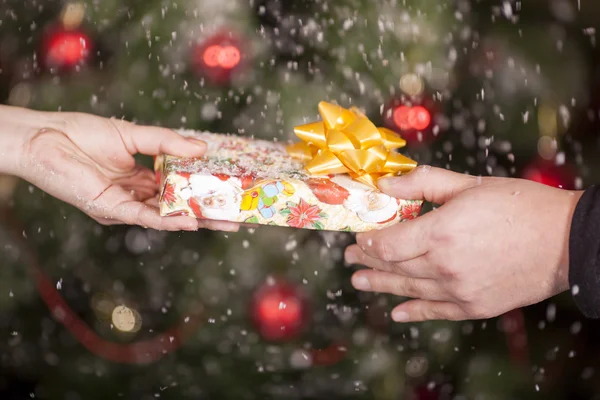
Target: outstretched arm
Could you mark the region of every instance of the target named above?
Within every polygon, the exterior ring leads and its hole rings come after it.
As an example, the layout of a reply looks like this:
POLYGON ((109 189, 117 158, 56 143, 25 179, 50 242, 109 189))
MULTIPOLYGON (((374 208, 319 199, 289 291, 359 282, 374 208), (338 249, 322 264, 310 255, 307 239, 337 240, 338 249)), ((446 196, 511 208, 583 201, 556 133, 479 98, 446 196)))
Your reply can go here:
POLYGON ((129 224, 163 230, 196 230, 203 227, 221 230, 238 230, 237 224, 220 221, 199 221, 191 217, 180 216, 164 218, 159 215, 157 204, 158 188, 152 171, 135 163, 134 154, 156 155, 163 153, 184 157, 201 157, 206 149, 206 143, 183 137, 170 129, 135 125, 118 119, 107 119, 81 113, 45 113, 0 105, 0 172, 19 176, 52 195, 77 207, 102 224, 129 224))
POLYGON ((24 146, 27 139, 34 135, 41 127, 47 125, 48 113, 37 112, 25 109, 0 105, 0 173, 11 175, 17 175, 19 171, 18 167, 21 162, 20 158, 24 146))
MULTIPOLYGON (((371 267, 354 274, 353 283, 357 289, 394 294, 414 299, 397 306, 391 314, 396 321, 457 320, 495 317, 513 309, 533 304, 569 289, 569 263, 572 279, 581 281, 580 296, 587 297, 591 291, 599 299, 600 283, 589 275, 598 272, 599 235, 596 230, 594 245, 578 241, 581 236, 600 225, 600 203, 595 202, 595 222, 577 223, 578 219, 587 220, 585 211, 574 212, 582 193, 557 189, 521 179, 479 178, 424 166, 405 176, 380 181, 380 187, 387 194, 406 199, 423 199, 442 206, 418 218, 383 230, 357 235, 358 244, 347 248, 346 261, 371 267), (569 238, 572 230, 577 233, 571 239, 571 254, 569 254, 569 238), (580 268, 586 268, 585 277, 577 273, 580 268)), ((600 305, 597 300, 592 306, 581 308, 588 315, 599 315, 600 305)))

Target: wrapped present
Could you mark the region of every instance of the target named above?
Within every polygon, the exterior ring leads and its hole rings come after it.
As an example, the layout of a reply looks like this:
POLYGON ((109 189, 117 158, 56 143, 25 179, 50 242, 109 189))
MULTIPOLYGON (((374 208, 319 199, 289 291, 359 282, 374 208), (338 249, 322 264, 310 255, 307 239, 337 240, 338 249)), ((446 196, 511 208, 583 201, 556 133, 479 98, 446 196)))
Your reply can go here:
MULTIPOLYGON (((208 143, 207 153, 200 159, 189 159, 163 155, 156 158, 155 167, 161 187, 160 210, 162 216, 187 215, 206 219, 320 230, 360 232, 383 228, 419 215, 422 202, 394 198, 380 192, 375 183, 379 177, 393 175, 411 170, 417 163, 392 150, 403 143, 394 133, 378 128, 380 143, 372 137, 359 137, 344 141, 350 135, 341 126, 331 125, 342 135, 334 141, 327 125, 327 116, 320 107, 324 118, 323 127, 311 124, 296 128, 296 133, 306 142, 288 146, 278 143, 230 135, 185 131, 180 131, 182 135, 195 137, 208 143), (319 134, 326 136, 331 140, 317 138, 319 134), (312 137, 307 140, 303 138, 303 132, 312 137), (360 143, 367 143, 362 149, 360 143)), ((336 108, 360 119, 364 117, 357 112, 330 105, 336 108)), ((340 123, 342 118, 332 114, 340 123)))

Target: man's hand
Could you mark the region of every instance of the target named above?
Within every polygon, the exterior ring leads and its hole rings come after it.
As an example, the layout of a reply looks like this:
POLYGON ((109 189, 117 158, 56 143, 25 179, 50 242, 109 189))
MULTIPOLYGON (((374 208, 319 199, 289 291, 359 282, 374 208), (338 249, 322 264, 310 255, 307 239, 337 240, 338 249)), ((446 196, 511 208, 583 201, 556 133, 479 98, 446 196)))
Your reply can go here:
POLYGON ((201 157, 206 149, 205 143, 185 138, 173 131, 165 128, 138 126, 121 120, 107 119, 85 114, 71 113, 43 113, 0 106, 0 119, 4 125, 0 130, 0 136, 4 135, 4 143, 11 144, 13 154, 6 154, 7 165, 5 171, 21 177, 53 196, 77 207, 102 224, 132 224, 154 229, 174 231, 181 230, 193 231, 203 227, 221 230, 238 230, 238 224, 219 221, 200 221, 192 217, 161 217, 158 210, 157 195, 158 188, 152 171, 137 164, 133 156, 138 153, 149 155, 164 153, 185 157, 201 157))
POLYGON ((414 299, 397 306, 392 313, 392 318, 397 322, 435 320, 459 320, 495 317, 513 309, 536 303, 568 289, 568 240, 572 215, 581 193, 557 189, 524 180, 497 178, 479 178, 424 166, 405 176, 381 180, 379 186, 386 194, 405 199, 423 199, 443 206, 418 218, 383 230, 359 234, 356 244, 346 250, 346 262, 373 268, 355 273, 352 280, 354 286, 360 290, 389 293, 414 299))

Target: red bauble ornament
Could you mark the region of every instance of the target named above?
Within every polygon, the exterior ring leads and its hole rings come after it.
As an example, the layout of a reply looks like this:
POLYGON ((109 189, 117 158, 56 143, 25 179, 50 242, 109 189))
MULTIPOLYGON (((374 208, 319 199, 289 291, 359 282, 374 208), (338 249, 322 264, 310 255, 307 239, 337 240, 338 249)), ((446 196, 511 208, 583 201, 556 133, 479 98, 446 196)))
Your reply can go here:
POLYGON ((42 56, 44 65, 48 68, 70 68, 83 64, 88 60, 93 48, 93 44, 91 38, 85 33, 79 30, 66 30, 61 28, 51 30, 46 36, 43 41, 42 56))
POLYGON ((421 131, 429 127, 431 120, 431 114, 425 107, 419 106, 410 107, 402 105, 397 107, 393 110, 393 121, 397 127, 404 131, 409 130, 414 130, 421 131))
POLYGON ((409 104, 399 99, 393 99, 387 105, 384 112, 385 124, 387 127, 399 133, 409 144, 428 143, 436 139, 431 129, 433 116, 436 112, 435 104, 431 101, 425 101, 419 105, 409 104))
POLYGON ((409 117, 410 107, 405 106, 401 105, 392 109, 392 114, 393 122, 398 129, 405 131, 411 129, 411 124, 409 121, 409 117))
POLYGON ((571 190, 575 189, 575 175, 572 169, 568 165, 557 166, 552 161, 540 160, 536 160, 524 169, 522 176, 525 179, 529 180, 553 187, 571 190))
POLYGON ((272 281, 261 286, 255 294, 252 303, 251 312, 255 326, 263 338, 273 341, 289 340, 299 335, 304 329, 306 325, 308 314, 308 305, 306 300, 298 288, 286 282, 280 281, 272 281))
POLYGON ((210 37, 195 48, 193 54, 193 64, 197 73, 205 77, 214 83, 221 84, 228 83, 235 74, 241 71, 244 65, 245 54, 243 49, 248 49, 237 36, 230 33, 220 33, 210 37))

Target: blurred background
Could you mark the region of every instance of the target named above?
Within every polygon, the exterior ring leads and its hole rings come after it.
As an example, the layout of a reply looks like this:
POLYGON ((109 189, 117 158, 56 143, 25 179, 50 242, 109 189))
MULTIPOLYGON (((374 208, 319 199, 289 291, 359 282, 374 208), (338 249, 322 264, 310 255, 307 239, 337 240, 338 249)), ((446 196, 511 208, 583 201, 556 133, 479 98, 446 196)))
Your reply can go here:
MULTIPOLYGON (((354 292, 349 281, 353 269, 342 262, 343 249, 354 240, 352 235, 266 227, 229 234, 213 232, 163 233, 132 227, 102 227, 73 209, 10 177, 0 177, 0 399, 338 399, 600 399, 600 324, 582 318, 568 294, 490 321, 393 324, 388 313, 403 298, 354 292)), ((305 0, 86 0, 75 2, 52 0, 0 0, 0 103, 43 110, 80 111, 145 123, 282 140, 293 139, 293 126, 318 119, 317 103, 323 99, 362 108, 374 122, 399 132, 408 142, 406 154, 421 162, 471 174, 520 177, 567 189, 581 189, 600 181, 600 54, 597 48, 600 8, 598 0, 305 0)))

